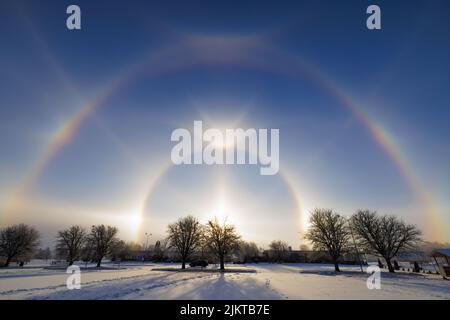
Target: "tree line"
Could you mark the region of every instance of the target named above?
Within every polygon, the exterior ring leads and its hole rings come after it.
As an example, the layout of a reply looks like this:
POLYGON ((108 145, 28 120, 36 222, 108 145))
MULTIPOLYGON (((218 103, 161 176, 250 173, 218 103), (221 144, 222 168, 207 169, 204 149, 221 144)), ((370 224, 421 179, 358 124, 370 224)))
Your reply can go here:
POLYGON ((328 252, 333 261, 336 271, 340 271, 338 263, 339 258, 347 252, 356 251, 356 254, 360 253, 371 254, 384 259, 390 272, 394 272, 394 268, 392 264, 392 260, 401 250, 413 249, 422 241, 421 232, 416 226, 406 223, 397 217, 390 215, 378 215, 375 211, 365 210, 359 210, 349 218, 344 217, 330 209, 315 209, 310 216, 310 227, 304 237, 312 243, 315 250, 324 250, 328 252))
MULTIPOLYGON (((421 240, 421 232, 413 225, 407 224, 395 216, 379 215, 374 211, 360 210, 350 217, 346 218, 330 209, 314 209, 309 218, 310 225, 304 238, 312 243, 314 250, 327 252, 335 265, 335 270, 339 271, 339 259, 348 252, 355 252, 361 254, 372 254, 385 260, 390 272, 395 272, 391 260, 402 250, 414 248, 421 240)), ((167 226, 167 238, 156 243, 153 249, 155 259, 162 259, 167 248, 172 249, 178 256, 181 262, 181 268, 185 269, 186 263, 199 256, 218 261, 222 271, 225 267, 225 261, 231 254, 238 254, 243 262, 258 261, 261 251, 255 243, 243 241, 241 236, 237 232, 235 226, 227 223, 227 221, 209 220, 206 224, 202 224, 193 215, 180 218, 167 226)), ((115 258, 125 257, 132 251, 142 250, 142 246, 134 243, 126 243, 118 238, 118 228, 113 226, 95 225, 88 230, 77 224, 66 229, 58 231, 56 238, 56 253, 64 258, 70 266, 76 261, 94 261, 99 268, 105 257, 115 258)), ((0 256, 6 257, 4 265, 8 266, 14 258, 29 255, 34 252, 39 244, 39 233, 32 227, 22 224, 0 228, 0 256)), ((287 243, 277 240, 269 244, 273 262, 282 262, 285 255, 290 249, 287 243)), ((40 256, 49 257, 49 249, 40 249, 40 256)))
MULTIPOLYGON (((92 226, 89 233, 83 227, 75 225, 67 229, 58 232, 56 239, 57 241, 56 250, 58 254, 64 256, 70 266, 77 260, 88 260, 96 262, 98 267, 100 267, 102 260, 113 252, 122 242, 117 238, 118 228, 110 226, 100 225, 92 226)), ((14 258, 19 258, 29 257, 35 252, 40 242, 40 233, 34 228, 24 224, 19 224, 0 229, 0 256, 5 257, 4 267, 8 266, 14 258)), ((47 258, 51 255, 50 248, 38 250, 39 256, 47 258)))
MULTIPOLYGON (((162 256, 166 246, 172 248, 179 256, 182 263, 182 268, 185 269, 185 264, 197 250, 206 251, 216 257, 220 264, 221 269, 225 269, 225 260, 228 255, 238 248, 241 243, 241 237, 236 231, 235 226, 229 224, 225 221, 221 223, 217 219, 208 221, 207 225, 202 225, 194 216, 187 216, 167 226, 168 237, 162 242, 158 240, 154 247, 154 254, 162 256)), ((66 229, 58 231, 56 238, 56 251, 59 256, 63 256, 70 266, 76 261, 94 261, 99 268, 105 257, 113 257, 124 256, 134 249, 143 249, 139 244, 126 243, 118 238, 118 228, 113 226, 95 225, 88 231, 83 226, 75 225, 66 229)), ((28 257, 38 248, 40 235, 37 230, 30 226, 23 224, 19 224, 0 229, 0 256, 5 257, 4 267, 8 266, 14 258, 28 257)), ((43 256, 47 256, 49 251, 41 249, 39 253, 43 256)))

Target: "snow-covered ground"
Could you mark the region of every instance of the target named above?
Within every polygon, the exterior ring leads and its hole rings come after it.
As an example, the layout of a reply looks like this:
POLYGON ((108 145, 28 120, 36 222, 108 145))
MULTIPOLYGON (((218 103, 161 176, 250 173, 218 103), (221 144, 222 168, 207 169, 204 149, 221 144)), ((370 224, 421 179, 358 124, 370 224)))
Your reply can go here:
POLYGON ((368 290, 366 283, 368 275, 360 272, 358 267, 342 267, 343 273, 336 276, 331 265, 315 264, 266 264, 232 265, 226 266, 231 272, 226 273, 194 271, 187 272, 167 271, 167 269, 180 267, 176 264, 144 264, 136 263, 122 264, 119 270, 116 266, 105 264, 107 268, 100 270, 91 267, 81 270, 81 290, 67 290, 66 280, 69 275, 62 269, 47 269, 36 262, 22 269, 16 268, 0 269, 0 299, 256 299, 260 300, 269 299, 450 299, 450 281, 446 281, 435 275, 397 273, 393 275, 385 272, 381 273, 381 290, 368 290))

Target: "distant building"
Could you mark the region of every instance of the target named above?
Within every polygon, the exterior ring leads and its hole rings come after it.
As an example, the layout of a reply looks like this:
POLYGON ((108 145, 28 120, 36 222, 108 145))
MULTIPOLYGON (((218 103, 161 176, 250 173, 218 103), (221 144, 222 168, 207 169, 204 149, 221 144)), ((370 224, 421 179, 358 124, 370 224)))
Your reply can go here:
MULTIPOLYGON (((280 262, 293 263, 332 263, 331 256, 325 251, 301 250, 289 250, 282 253, 282 258, 280 262)), ((346 253, 339 259, 339 263, 344 264, 358 264, 359 260, 356 254, 350 253, 346 253)), ((266 261, 277 262, 274 260, 278 259, 279 254, 272 250, 263 250, 263 256, 266 261)))

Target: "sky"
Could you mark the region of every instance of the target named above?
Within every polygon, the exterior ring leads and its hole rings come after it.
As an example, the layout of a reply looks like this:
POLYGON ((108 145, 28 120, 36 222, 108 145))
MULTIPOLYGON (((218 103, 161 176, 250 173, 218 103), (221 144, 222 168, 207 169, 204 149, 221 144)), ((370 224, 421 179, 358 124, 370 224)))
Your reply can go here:
POLYGON ((366 25, 368 1, 47 1, 4 1, 0 6, 0 226, 23 222, 34 226, 42 233, 42 243, 52 245, 56 232, 73 224, 88 226, 101 223, 119 226, 122 239, 143 242, 145 233, 152 233, 151 242, 164 238, 167 224, 189 214, 197 216, 201 222, 217 217, 234 224, 244 239, 266 247, 273 240, 283 240, 295 248, 304 243, 303 235, 308 226, 308 214, 315 208, 330 208, 348 217, 360 208, 397 216, 419 227, 429 241, 450 241, 450 146, 450 87, 450 22, 447 18, 450 7, 449 1, 376 1, 381 8, 382 30, 367 30, 366 25), (272 176, 261 176, 256 165, 171 165, 170 154, 174 144, 170 139, 173 130, 184 127, 192 132, 194 120, 202 120, 206 129, 275 128, 280 130, 280 172, 272 176), (75 3, 81 8, 81 30, 68 30, 66 8, 75 3))

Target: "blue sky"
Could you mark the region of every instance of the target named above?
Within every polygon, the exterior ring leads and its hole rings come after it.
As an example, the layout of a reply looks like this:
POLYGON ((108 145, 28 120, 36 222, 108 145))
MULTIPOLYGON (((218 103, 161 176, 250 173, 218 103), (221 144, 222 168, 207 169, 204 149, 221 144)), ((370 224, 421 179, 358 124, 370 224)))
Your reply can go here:
POLYGON ((427 239, 449 241, 450 127, 450 87, 450 22, 446 17, 450 9, 449 1, 376 1, 382 11, 382 31, 368 31, 365 26, 367 1, 156 1, 76 1, 82 12, 82 31, 68 31, 65 27, 67 1, 3 1, 0 7, 0 89, 0 223, 23 222, 37 225, 50 240, 56 230, 71 223, 106 223, 118 225, 124 238, 132 241, 148 230, 157 238, 163 236, 167 223, 186 214, 197 214, 203 221, 224 210, 246 239, 266 245, 273 239, 281 239, 298 248, 308 211, 316 207, 328 207, 348 216, 360 207, 397 215, 421 226, 427 239), (205 120, 210 127, 280 128, 280 168, 289 179, 280 176, 262 177, 255 166, 194 167, 184 166, 169 169, 160 174, 170 155, 172 130, 182 127, 192 130, 193 120, 205 120), (377 126, 386 132, 437 211, 443 226, 439 232, 394 160, 373 137, 367 127, 315 78, 314 73, 328 80, 377 126), (124 80, 82 123, 76 132, 49 160, 20 198, 20 207, 12 214, 7 212, 11 199, 58 131, 117 79, 124 80), (294 199, 298 198, 301 204, 300 214, 294 199))

